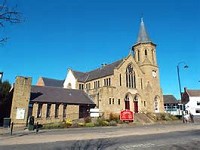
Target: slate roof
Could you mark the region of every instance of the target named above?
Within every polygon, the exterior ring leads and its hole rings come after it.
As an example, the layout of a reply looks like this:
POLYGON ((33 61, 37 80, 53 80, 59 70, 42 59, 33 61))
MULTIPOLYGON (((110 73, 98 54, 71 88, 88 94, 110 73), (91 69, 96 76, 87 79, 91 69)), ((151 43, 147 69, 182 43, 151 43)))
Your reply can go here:
POLYGON ((31 89, 31 96, 30 101, 34 102, 55 103, 61 103, 70 104, 81 105, 79 104, 85 105, 83 104, 90 105, 95 105, 92 99, 83 91, 82 90, 68 89, 57 87, 38 86, 32 86, 31 89))
POLYGON ((147 43, 152 42, 148 35, 146 30, 145 27, 144 22, 142 17, 141 20, 139 32, 137 40, 137 43, 147 43))
POLYGON ((45 86, 49 86, 58 87, 63 87, 64 80, 50 79, 52 78, 41 77, 43 80, 45 86))
POLYGON ((176 104, 180 102, 172 95, 163 95, 164 100, 164 104, 176 104))
POLYGON ((190 97, 200 97, 200 90, 187 90, 187 94, 188 93, 190 97))
POLYGON ((122 59, 120 60, 119 60, 110 64, 108 64, 100 68, 84 73, 82 72, 73 71, 74 75, 78 80, 79 81, 81 82, 85 82, 100 78, 105 77, 111 75, 115 74, 114 73, 114 69, 124 60, 122 59))

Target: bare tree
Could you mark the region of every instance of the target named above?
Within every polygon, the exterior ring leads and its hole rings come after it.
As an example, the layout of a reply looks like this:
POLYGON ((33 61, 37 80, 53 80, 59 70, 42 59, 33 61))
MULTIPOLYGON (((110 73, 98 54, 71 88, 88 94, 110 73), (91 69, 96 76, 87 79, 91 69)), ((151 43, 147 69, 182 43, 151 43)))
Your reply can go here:
MULTIPOLYGON (((0 4, 0 26, 1 28, 5 27, 7 23, 14 24, 22 22, 22 19, 21 14, 18 10, 17 12, 17 6, 13 7, 11 7, 7 6, 8 2, 7 4, 7 0, 3 0, 2 4, 0 4)), ((7 41, 8 38, 6 37, 1 37, 0 39, 0 43, 2 44, 7 41)))

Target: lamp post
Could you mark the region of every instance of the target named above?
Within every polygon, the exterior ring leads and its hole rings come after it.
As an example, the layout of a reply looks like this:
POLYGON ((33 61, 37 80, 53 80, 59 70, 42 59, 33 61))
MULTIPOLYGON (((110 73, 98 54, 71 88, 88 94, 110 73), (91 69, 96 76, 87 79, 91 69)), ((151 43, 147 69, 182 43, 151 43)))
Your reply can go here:
POLYGON ((3 72, 0 72, 0 82, 2 82, 3 74, 3 72))
POLYGON ((180 97, 182 101, 182 91, 181 86, 180 73, 180 65, 183 64, 184 64, 184 67, 182 67, 186 69, 189 67, 184 63, 186 62, 181 61, 183 62, 179 62, 177 66, 177 71, 178 79, 179 87, 180 97))
MULTIPOLYGON (((186 68, 185 69, 189 67, 184 63, 186 62, 181 61, 183 62, 179 62, 177 66, 177 73, 178 77, 179 89, 180 94, 181 102, 182 103, 182 97, 181 86, 180 73, 180 65, 182 64, 185 66, 182 68, 186 68)), ((182 116, 183 124, 185 122, 184 119, 184 115, 183 110, 184 108, 183 103, 182 106, 182 116)))

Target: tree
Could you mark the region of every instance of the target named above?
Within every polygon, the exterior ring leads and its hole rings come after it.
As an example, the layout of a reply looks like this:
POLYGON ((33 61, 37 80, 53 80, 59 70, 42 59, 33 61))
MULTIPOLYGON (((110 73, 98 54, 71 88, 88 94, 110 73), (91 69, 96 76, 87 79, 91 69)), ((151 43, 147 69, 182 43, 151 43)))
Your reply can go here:
POLYGON ((6 98, 9 93, 10 89, 11 89, 11 85, 8 81, 4 81, 3 84, 0 80, 0 103, 2 103, 6 101, 6 98))
POLYGON ((11 104, 12 99, 10 98, 8 98, 8 97, 10 93, 11 85, 8 81, 4 81, 3 84, 0 80, 0 124, 4 123, 3 122, 3 118, 5 117, 9 117, 10 112, 11 104))
MULTIPOLYGON (((21 13, 17 11, 17 6, 13 7, 11 7, 7 6, 8 2, 7 4, 7 0, 5 0, 1 3, 3 4, 0 4, 0 27, 3 27, 1 28, 5 27, 7 23, 14 24, 22 22, 22 20, 21 13)), ((1 36, 0 41, 1 44, 7 41, 8 38, 6 37, 2 37, 1 36)))

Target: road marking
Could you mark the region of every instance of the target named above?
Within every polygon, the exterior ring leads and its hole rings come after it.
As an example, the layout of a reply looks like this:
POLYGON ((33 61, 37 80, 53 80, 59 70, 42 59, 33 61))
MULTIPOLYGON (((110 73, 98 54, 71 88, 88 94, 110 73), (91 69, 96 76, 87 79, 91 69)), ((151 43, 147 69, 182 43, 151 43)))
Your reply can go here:
POLYGON ((146 148, 155 146, 155 144, 151 143, 144 143, 146 144, 142 144, 128 145, 124 145, 119 147, 119 149, 123 149, 126 150, 136 148, 146 148))

